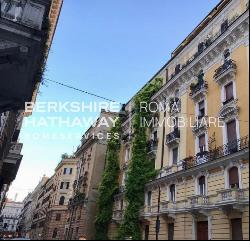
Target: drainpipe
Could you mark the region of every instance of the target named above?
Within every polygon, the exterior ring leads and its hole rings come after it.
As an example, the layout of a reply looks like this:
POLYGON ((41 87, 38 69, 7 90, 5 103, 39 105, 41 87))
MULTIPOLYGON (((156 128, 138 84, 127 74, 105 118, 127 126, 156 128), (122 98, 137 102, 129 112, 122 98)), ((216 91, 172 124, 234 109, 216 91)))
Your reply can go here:
MULTIPOLYGON (((166 115, 166 99, 165 101, 164 108, 165 106, 164 113, 163 129, 162 144, 161 161, 161 166, 160 173, 164 167, 164 163, 165 145, 165 139, 166 129, 165 125, 166 115)), ((158 191, 158 213, 156 223, 156 240, 159 240, 160 226, 160 215, 159 215, 161 207, 161 188, 159 184, 158 191)), ((160 174, 160 179, 161 177, 161 173, 160 174)))

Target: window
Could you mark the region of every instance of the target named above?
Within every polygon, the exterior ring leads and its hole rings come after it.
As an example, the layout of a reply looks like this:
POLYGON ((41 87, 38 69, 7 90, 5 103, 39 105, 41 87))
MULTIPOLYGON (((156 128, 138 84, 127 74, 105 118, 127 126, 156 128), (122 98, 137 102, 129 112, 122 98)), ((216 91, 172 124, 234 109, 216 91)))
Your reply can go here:
POLYGON ((65 201, 65 197, 63 195, 61 198, 60 196, 59 205, 62 206, 63 206, 65 201))
POLYGON ((231 219, 231 227, 232 239, 230 240, 243 240, 242 224, 242 219, 231 219))
POLYGON ((168 226, 168 240, 174 240, 174 223, 169 223, 168 226))
POLYGON ((166 71, 166 83, 169 79, 169 72, 167 68, 166 71))
POLYGON ((152 201, 152 193, 153 192, 149 191, 147 197, 147 206, 150 207, 151 207, 152 201))
POLYGON ((63 189, 64 187, 64 182, 61 182, 60 187, 60 189, 63 189))
POLYGON ((53 231, 52 239, 53 238, 57 238, 58 230, 56 227, 53 231))
POLYGON ((224 59, 225 61, 229 60, 231 54, 229 49, 226 49, 224 52, 224 59))
POLYGON ((145 228, 145 240, 149 240, 149 225, 146 225, 145 228))
POLYGON ((124 203, 123 198, 120 202, 120 210, 122 211, 124 207, 124 203))
POLYGON ((228 20, 225 20, 221 25, 221 33, 224 33, 228 28, 228 20))
POLYGON ((61 214, 56 214, 56 221, 60 221, 61 219, 61 214))
POLYGON ((174 121, 173 125, 174 123, 174 131, 176 131, 176 133, 179 129, 179 119, 180 118, 177 117, 173 118, 173 123, 174 121))
POLYGON ((203 177, 200 177, 198 181, 199 187, 199 195, 204 195, 202 196, 206 195, 206 180, 205 176, 201 176, 203 177))
POLYGON ((203 153, 206 149, 206 135, 204 134, 200 136, 199 137, 199 149, 200 153, 203 153))
POLYGON ((175 68, 175 74, 178 74, 181 70, 181 65, 179 64, 177 64, 175 68))
POLYGON ((173 160, 173 164, 177 164, 178 158, 178 147, 177 147, 172 150, 173 160))
POLYGON ((170 201, 175 202, 176 200, 176 192, 175 194, 176 190, 175 185, 174 184, 170 186, 170 201))
POLYGON ((127 147, 125 153, 125 162, 127 163, 130 159, 130 147, 127 147))
POLYGON ((234 99, 234 93, 233 89, 234 91, 233 84, 232 82, 230 83, 229 84, 225 86, 225 93, 226 101, 229 101, 234 99))
POLYGON ((70 185, 70 182, 67 182, 66 185, 66 189, 69 189, 70 185))
POLYGON ((238 168, 236 167, 232 167, 229 171, 229 184, 230 188, 239 188, 239 177, 238 168))
POLYGON ((71 175, 73 172, 73 168, 64 168, 63 174, 66 175, 71 175))
POLYGON ((227 134, 228 154, 231 154, 237 152, 238 150, 237 134, 236 129, 236 121, 234 120, 229 122, 228 122, 226 126, 227 128, 227 134))
POLYGON ((198 106, 199 110, 198 117, 199 119, 205 117, 205 101, 204 100, 200 102, 199 102, 198 106))

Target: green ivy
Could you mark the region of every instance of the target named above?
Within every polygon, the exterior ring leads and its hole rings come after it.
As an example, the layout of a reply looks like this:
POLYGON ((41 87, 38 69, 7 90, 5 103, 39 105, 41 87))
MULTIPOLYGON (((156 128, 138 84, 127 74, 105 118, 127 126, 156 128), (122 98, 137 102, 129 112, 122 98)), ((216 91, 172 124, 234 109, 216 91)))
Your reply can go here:
POLYGON ((108 143, 106 161, 106 165, 102 181, 99 188, 99 196, 97 201, 98 209, 95 226, 96 232, 96 240, 108 240, 108 227, 111 220, 112 219, 114 195, 118 193, 119 187, 119 174, 120 170, 119 163, 119 156, 121 143, 120 142, 120 137, 118 140, 117 136, 118 132, 120 136, 121 130, 121 122, 117 120, 116 126, 112 128, 111 133, 111 137, 108 143))
POLYGON ((141 240, 141 228, 139 219, 141 210, 144 206, 144 190, 146 183, 153 179, 157 174, 154 164, 148 157, 148 144, 147 128, 142 126, 141 125, 141 118, 146 118, 148 119, 152 116, 150 112, 145 110, 140 110, 140 103, 150 103, 152 96, 159 90, 162 85, 162 79, 155 79, 155 81, 149 84, 145 87, 138 93, 134 99, 135 111, 135 115, 133 121, 133 133, 134 131, 132 146, 132 158, 131 163, 129 167, 128 173, 128 177, 126 181, 126 186, 125 197, 128 204, 125 212, 124 219, 119 231, 119 239, 123 240, 132 238, 132 240, 141 240))

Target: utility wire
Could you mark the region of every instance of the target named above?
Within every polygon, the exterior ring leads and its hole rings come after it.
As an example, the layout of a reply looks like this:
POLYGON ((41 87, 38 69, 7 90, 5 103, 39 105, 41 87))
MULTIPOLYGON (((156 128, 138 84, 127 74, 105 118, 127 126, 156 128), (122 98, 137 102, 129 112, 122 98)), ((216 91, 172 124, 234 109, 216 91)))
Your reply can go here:
POLYGON ((89 92, 75 87, 65 84, 62 83, 48 78, 43 78, 47 81, 60 85, 67 88, 72 89, 79 92, 83 93, 87 95, 93 96, 97 98, 101 99, 114 103, 120 103, 118 104, 123 105, 123 103, 118 102, 102 96, 92 93, 89 92))
MULTIPOLYGON (((62 86, 67 88, 72 89, 79 92, 92 96, 111 102, 116 103, 120 103, 118 104, 123 105, 123 103, 118 102, 102 96, 92 93, 89 92, 72 86, 65 84, 62 83, 58 81, 53 80, 48 78, 43 78, 48 81, 62 86)), ((180 114, 191 116, 196 116, 196 114, 187 113, 181 112, 177 112, 180 114)), ((246 120, 242 120, 238 119, 238 121, 243 122, 249 123, 250 122, 246 120)), ((216 118, 218 117, 214 117, 208 116, 206 117, 216 118)))

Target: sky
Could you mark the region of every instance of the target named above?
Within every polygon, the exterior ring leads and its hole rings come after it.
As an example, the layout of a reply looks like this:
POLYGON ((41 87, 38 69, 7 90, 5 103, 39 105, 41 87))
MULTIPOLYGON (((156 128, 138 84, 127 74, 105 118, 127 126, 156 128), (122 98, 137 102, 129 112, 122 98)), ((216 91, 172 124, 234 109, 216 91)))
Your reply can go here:
MULTIPOLYGON (((170 59, 171 53, 213 8, 220 0, 171 0, 65 0, 48 61, 45 77, 57 81, 103 96, 121 103, 125 103, 170 59)), ((61 103, 76 102, 89 104, 100 100, 91 96, 60 86, 50 82, 46 82, 41 86, 37 101, 42 109, 35 111, 32 116, 25 119, 20 136, 20 142, 24 144, 22 152, 23 158, 16 180, 12 184, 8 197, 14 199, 17 193, 17 200, 22 201, 27 194, 34 189, 43 175, 51 176, 63 153, 72 154, 80 143, 81 137, 88 128, 89 124, 82 122, 76 126, 76 121, 90 118, 94 120, 98 115, 98 111, 92 112, 86 110, 79 113, 72 112, 68 105, 59 114, 49 110, 45 103, 52 102, 57 104, 61 103), (50 120, 56 118, 55 123, 50 120)))

